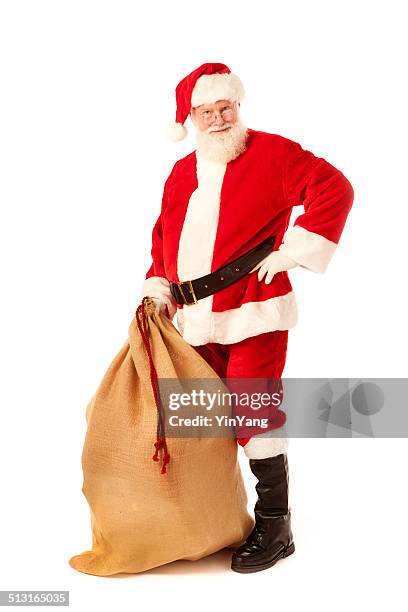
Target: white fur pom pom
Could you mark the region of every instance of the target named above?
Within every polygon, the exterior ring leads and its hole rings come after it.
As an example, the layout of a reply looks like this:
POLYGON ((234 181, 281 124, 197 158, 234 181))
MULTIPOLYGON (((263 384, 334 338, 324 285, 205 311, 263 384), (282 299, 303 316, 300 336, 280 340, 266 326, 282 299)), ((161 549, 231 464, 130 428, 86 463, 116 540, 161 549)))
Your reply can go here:
POLYGON ((187 134, 187 130, 186 128, 183 124, 175 122, 168 128, 167 135, 167 136, 171 141, 175 142, 183 140, 186 136, 187 134))

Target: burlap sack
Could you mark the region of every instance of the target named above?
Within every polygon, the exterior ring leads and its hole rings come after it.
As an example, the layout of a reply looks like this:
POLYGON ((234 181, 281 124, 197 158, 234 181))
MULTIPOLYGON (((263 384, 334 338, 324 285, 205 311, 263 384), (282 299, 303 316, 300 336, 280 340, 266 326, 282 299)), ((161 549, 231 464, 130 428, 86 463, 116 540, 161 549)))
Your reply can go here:
MULTIPOLYGON (((92 549, 72 557, 68 563, 75 569, 92 575, 106 576, 121 572, 136 573, 180 559, 197 560, 223 548, 237 546, 246 539, 253 526, 253 520, 247 512, 247 497, 237 459, 237 444, 234 438, 173 438, 165 440, 170 457, 166 473, 161 473, 161 464, 152 460, 158 417, 147 350, 135 314, 128 331, 129 337, 112 362, 86 409, 87 431, 82 455, 83 485, 82 491, 89 505, 92 531, 92 549)), ((156 313, 152 300, 146 298, 139 307, 144 313, 157 378, 217 378, 216 373, 184 339, 166 316, 156 313)))

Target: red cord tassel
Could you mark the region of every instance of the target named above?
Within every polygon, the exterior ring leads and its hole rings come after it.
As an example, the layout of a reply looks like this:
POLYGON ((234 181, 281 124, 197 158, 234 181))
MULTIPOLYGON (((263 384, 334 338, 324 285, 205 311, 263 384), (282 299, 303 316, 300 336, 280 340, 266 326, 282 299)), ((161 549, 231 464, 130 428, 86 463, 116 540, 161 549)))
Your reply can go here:
POLYGON ((156 405, 158 417, 155 447, 155 452, 152 458, 155 462, 159 461, 159 451, 162 450, 162 465, 160 473, 164 475, 167 471, 166 465, 170 462, 170 455, 167 448, 167 444, 164 433, 163 418, 159 393, 157 375, 152 356, 146 321, 146 302, 151 299, 147 296, 142 298, 142 303, 137 307, 136 314, 136 321, 144 343, 149 360, 151 384, 156 405))

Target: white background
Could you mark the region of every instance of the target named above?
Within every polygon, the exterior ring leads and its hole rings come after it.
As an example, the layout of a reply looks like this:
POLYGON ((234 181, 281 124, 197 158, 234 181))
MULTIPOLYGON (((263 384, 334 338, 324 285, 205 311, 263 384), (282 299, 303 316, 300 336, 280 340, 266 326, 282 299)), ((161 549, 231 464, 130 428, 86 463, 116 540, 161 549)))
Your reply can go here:
MULTIPOLYGON (((317 1, 299 2, 178 2, 150 4, 120 1, 0 1, 0 53, 1 290, 1 452, 0 589, 70 589, 72 609, 112 609, 118 599, 118 609, 199 609, 230 604, 240 609, 299 610, 309 606, 316 610, 390 606, 393 610, 406 609, 405 581, 407 536, 406 439, 289 440, 290 496, 296 553, 267 571, 245 576, 229 571, 229 554, 220 553, 200 562, 178 562, 141 575, 103 579, 74 571, 67 559, 91 547, 88 507, 82 493, 81 451, 85 432, 85 405, 125 338, 150 261, 151 229, 160 209, 163 184, 175 161, 195 147, 193 128, 185 142, 173 145, 163 135, 175 112, 174 90, 179 80, 203 62, 222 61, 241 77, 247 92, 241 115, 250 127, 288 136, 341 169, 353 184, 356 199, 337 251, 324 276, 299 269, 290 272, 300 310, 299 325, 290 332, 286 377, 406 377, 407 304, 405 287, 407 235, 406 156, 406 31, 402 2, 317 1)), ((254 481, 242 452, 241 459, 252 510, 255 500, 254 481)))

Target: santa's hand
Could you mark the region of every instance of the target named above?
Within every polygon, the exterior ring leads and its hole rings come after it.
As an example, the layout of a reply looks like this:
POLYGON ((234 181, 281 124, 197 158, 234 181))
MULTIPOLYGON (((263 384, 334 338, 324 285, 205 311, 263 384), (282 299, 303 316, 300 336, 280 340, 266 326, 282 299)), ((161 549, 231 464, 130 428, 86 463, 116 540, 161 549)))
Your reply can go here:
POLYGON ((167 316, 166 307, 167 306, 169 314, 170 319, 172 319, 177 309, 174 302, 168 298, 164 296, 160 298, 151 297, 150 299, 152 299, 156 306, 155 311, 159 314, 163 314, 167 316))
POLYGON ((164 301, 158 298, 156 298, 152 297, 151 300, 155 303, 155 307, 156 313, 165 313, 165 309, 166 305, 164 301))
POLYGON ((265 283, 268 284, 271 282, 273 277, 277 272, 286 271, 295 267, 298 265, 294 260, 288 257, 279 251, 274 251, 267 256, 256 265, 250 272, 256 271, 259 267, 258 280, 261 281, 266 274, 265 283))

